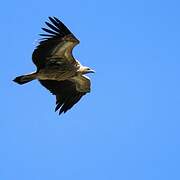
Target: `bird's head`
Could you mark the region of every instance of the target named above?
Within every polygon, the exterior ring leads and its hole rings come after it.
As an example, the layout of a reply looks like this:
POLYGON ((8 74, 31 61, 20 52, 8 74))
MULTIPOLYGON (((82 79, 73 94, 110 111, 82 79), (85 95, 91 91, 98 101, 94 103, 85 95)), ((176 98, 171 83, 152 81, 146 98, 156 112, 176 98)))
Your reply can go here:
POLYGON ((82 66, 79 70, 80 73, 84 74, 91 73, 95 73, 95 71, 88 67, 83 66, 83 68, 82 66))

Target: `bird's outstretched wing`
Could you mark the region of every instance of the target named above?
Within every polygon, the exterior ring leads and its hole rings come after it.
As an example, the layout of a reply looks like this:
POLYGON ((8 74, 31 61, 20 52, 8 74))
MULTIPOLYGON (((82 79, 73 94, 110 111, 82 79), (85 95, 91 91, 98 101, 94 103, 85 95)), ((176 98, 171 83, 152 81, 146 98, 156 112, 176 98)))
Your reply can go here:
POLYGON ((32 58, 34 63, 37 67, 37 69, 43 68, 46 64, 52 58, 62 59, 66 59, 69 63, 73 64, 77 63, 72 54, 72 50, 79 42, 79 41, 71 32, 60 20, 55 17, 49 17, 50 22, 45 22, 48 27, 49 28, 41 28, 48 34, 40 34, 40 36, 44 36, 43 37, 34 51, 32 55, 32 58))
POLYGON ((59 113, 60 115, 63 111, 64 113, 66 112, 76 104, 82 97, 82 96, 86 94, 86 92, 80 92, 76 90, 76 83, 68 80, 63 81, 45 80, 40 80, 40 83, 46 88, 53 94, 56 95, 56 106, 55 110, 56 112, 59 108, 60 109, 59 113))

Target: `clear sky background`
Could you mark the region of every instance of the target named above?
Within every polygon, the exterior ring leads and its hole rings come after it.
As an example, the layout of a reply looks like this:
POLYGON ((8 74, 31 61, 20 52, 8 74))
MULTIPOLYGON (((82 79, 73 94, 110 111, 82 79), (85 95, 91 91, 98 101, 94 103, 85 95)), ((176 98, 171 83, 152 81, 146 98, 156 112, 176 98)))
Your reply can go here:
POLYGON ((27 1, 15 0, 1 2, 0 10, 1 24, 1 53, 0 88, 1 107, 0 120, 0 180, 109 180, 180 180, 180 174, 180 38, 180 2, 173 0, 169 1, 165 0, 129 0, 125 1, 113 0, 109 1, 103 0, 84 0, 68 1, 54 0, 50 1, 36 0, 27 1), (35 67, 31 60, 31 54, 37 43, 38 36, 48 16, 56 16, 61 19, 80 40, 81 44, 74 49, 74 56, 84 64, 96 70, 96 74, 90 75, 92 82, 92 92, 84 97, 77 105, 66 114, 61 116, 54 112, 55 104, 55 98, 36 81, 20 86, 12 82, 15 76, 34 71, 35 67))

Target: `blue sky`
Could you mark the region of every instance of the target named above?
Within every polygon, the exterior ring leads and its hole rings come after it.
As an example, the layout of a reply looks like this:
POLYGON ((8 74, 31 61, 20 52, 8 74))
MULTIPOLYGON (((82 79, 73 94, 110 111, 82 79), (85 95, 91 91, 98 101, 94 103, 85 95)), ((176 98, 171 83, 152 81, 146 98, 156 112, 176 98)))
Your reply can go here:
POLYGON ((179 139, 180 135, 180 60, 180 22, 179 1, 154 0, 148 1, 142 0, 132 1, 134 0, 122 1, 115 0, 107 1, 100 0, 52 1, 23 1, 19 0, 1 2, 1 58, 0 85, 1 89, 0 152, 0 180, 47 180, 51 179, 56 180, 101 180, 180 180, 180 143, 179 139), (84 64, 96 70, 96 74, 90 76, 92 80, 92 92, 86 96, 71 110, 67 114, 60 116, 54 112, 55 98, 36 81, 20 86, 11 81, 15 76, 34 71, 35 67, 31 60, 31 54, 37 43, 38 36, 48 16, 56 16, 61 19, 80 40, 81 44, 74 49, 74 56, 84 64))

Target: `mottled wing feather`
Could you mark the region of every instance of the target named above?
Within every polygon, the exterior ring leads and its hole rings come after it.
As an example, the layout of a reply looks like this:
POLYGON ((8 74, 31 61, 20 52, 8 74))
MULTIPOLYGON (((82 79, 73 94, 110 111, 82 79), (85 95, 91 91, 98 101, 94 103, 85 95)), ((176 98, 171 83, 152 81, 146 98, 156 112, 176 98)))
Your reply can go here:
POLYGON ((59 110, 59 114, 64 113, 66 112, 76 104, 82 97, 82 96, 86 94, 85 92, 78 92, 76 89, 75 83, 74 83, 71 81, 66 80, 64 81, 44 80, 40 80, 40 83, 46 88, 54 95, 56 95, 56 106, 55 111, 59 110))
POLYGON ((76 76, 72 78, 74 80, 76 87, 77 91, 82 92, 90 92, 90 88, 91 84, 90 80, 87 76, 83 75, 81 76, 76 76))
POLYGON ((80 42, 63 23, 55 17, 49 17, 50 22, 45 22, 48 27, 49 28, 41 28, 47 33, 43 34, 41 34, 39 35, 43 37, 34 51, 32 55, 32 58, 34 63, 37 67, 39 69, 45 67, 46 63, 49 61, 50 57, 64 57, 71 63, 76 63, 76 62, 72 55, 72 50, 74 47, 76 45, 80 42))

